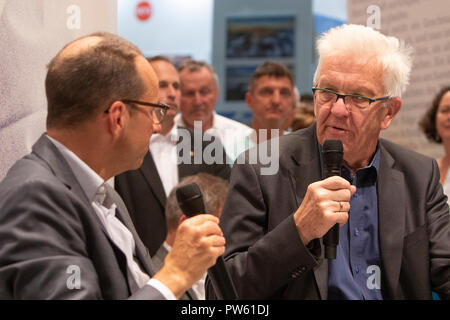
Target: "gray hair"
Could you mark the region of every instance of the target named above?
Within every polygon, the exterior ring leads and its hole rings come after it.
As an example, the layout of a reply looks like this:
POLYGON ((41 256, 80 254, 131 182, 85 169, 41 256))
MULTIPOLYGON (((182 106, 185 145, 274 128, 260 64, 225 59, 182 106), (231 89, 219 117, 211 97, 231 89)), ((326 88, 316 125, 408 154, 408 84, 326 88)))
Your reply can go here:
POLYGON ((178 68, 178 70, 179 74, 182 70, 186 69, 190 72, 197 72, 201 70, 202 68, 206 68, 211 74, 215 80, 216 88, 219 89, 219 78, 213 67, 204 61, 195 60, 191 59, 187 59, 183 61, 182 61, 178 68))
POLYGON ((170 193, 167 199, 165 208, 166 222, 168 232, 174 231, 177 229, 179 220, 183 213, 178 204, 176 196, 176 190, 177 188, 190 183, 196 183, 199 187, 203 195, 206 213, 219 217, 228 191, 228 182, 222 178, 205 173, 199 173, 195 175, 183 178, 170 193))
POLYGON ((320 37, 317 42, 317 49, 319 57, 319 61, 314 78, 314 84, 317 84, 320 77, 320 71, 324 58, 339 56, 354 58, 361 58, 361 52, 366 60, 375 59, 380 63, 384 74, 384 85, 385 95, 393 97, 400 97, 405 90, 409 82, 409 77, 412 65, 412 47, 406 46, 404 42, 394 37, 386 36, 375 30, 366 26, 349 24, 336 27, 331 29, 320 37))

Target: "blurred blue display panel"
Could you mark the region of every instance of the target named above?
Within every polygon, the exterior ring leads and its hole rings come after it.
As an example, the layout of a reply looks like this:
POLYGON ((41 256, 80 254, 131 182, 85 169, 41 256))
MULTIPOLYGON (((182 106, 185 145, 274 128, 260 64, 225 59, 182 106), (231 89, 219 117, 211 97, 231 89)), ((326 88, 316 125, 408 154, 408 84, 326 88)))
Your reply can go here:
POLYGON ((251 65, 227 66, 226 71, 226 101, 243 101, 248 88, 249 81, 253 73, 258 65, 254 64, 251 65))
POLYGON ((326 16, 318 14, 314 15, 315 30, 316 36, 329 30, 330 29, 343 24, 347 22, 346 21, 326 16))
POLYGON ((269 16, 267 17, 233 17, 227 18, 227 27, 226 54, 227 58, 243 58, 247 57, 258 58, 266 57, 277 58, 294 57, 294 53, 295 43, 294 39, 295 33, 295 16, 269 16))

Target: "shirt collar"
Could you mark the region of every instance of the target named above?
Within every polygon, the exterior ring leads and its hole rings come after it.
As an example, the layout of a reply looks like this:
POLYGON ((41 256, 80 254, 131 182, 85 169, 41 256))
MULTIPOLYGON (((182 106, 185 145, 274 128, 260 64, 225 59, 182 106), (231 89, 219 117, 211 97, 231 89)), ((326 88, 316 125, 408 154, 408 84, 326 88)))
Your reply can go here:
MULTIPOLYGON (((174 120, 175 124, 175 126, 178 126, 187 128, 187 126, 184 121, 181 115, 181 113, 178 113, 175 118, 174 120)), ((219 121, 215 121, 217 120, 217 114, 214 110, 212 113, 213 120, 212 118, 212 125, 210 129, 218 129, 221 127, 219 121)))
MULTIPOLYGON (((357 172, 364 169, 368 169, 369 170, 364 170, 367 171, 374 171, 375 176, 375 180, 378 174, 380 157, 380 150, 379 143, 377 143, 376 151, 369 165, 363 168, 358 169, 357 172), (374 169, 370 169, 368 168, 372 168, 374 169)), ((323 146, 318 143, 320 164, 324 163, 323 162, 322 155, 323 146)), ((341 172, 344 171, 348 171, 348 175, 350 176, 351 174, 351 170, 349 169, 344 165, 341 168, 341 172)), ((323 169, 322 167, 322 173, 323 171, 324 167, 323 169)), ((321 175, 324 176, 324 174, 321 175)))
MULTIPOLYGON (((85 193, 89 201, 93 201, 96 194, 101 193, 102 189, 99 189, 105 182, 101 177, 84 162, 74 153, 61 143, 47 135, 49 139, 57 148, 62 154, 65 159, 68 163, 79 183, 82 189, 85 193)), ((106 194, 106 189, 104 190, 104 194, 106 194)))

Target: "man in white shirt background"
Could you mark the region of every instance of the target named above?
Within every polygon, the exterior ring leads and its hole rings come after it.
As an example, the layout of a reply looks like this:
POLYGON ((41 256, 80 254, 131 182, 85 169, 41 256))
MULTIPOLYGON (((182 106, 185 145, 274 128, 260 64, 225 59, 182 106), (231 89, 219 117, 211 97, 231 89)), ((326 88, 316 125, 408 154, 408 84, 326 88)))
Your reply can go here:
POLYGON ((181 113, 175 117, 175 124, 195 130, 196 121, 200 126, 201 130, 205 133, 218 137, 223 145, 231 163, 232 164, 239 154, 246 149, 245 146, 246 137, 251 134, 252 129, 244 124, 217 114, 215 108, 219 94, 218 78, 212 67, 203 61, 189 60, 182 62, 178 69, 180 77, 181 98, 180 107, 181 113))

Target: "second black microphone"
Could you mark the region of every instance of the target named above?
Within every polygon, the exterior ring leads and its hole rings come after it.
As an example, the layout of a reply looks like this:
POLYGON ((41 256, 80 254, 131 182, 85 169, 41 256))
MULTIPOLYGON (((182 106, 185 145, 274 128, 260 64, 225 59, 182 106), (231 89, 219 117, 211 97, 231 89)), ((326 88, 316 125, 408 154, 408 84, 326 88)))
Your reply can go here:
MULTIPOLYGON (((236 290, 229 274, 222 256, 219 256, 215 265, 208 269, 208 274, 215 292, 218 299, 223 300, 238 300, 236 290)), ((182 211, 187 217, 191 217, 201 213, 205 213, 205 207, 201 190, 196 183, 191 183, 178 188, 176 192, 178 203, 182 211)))

